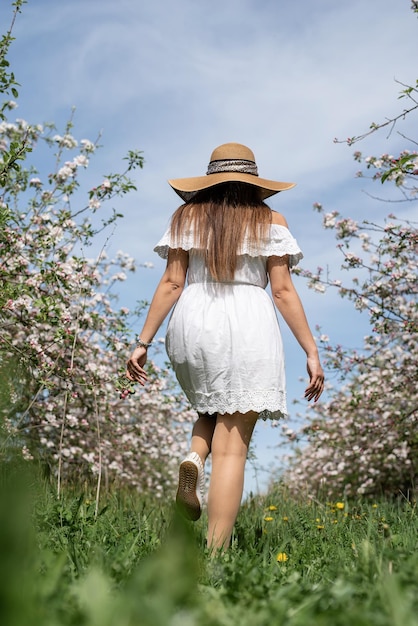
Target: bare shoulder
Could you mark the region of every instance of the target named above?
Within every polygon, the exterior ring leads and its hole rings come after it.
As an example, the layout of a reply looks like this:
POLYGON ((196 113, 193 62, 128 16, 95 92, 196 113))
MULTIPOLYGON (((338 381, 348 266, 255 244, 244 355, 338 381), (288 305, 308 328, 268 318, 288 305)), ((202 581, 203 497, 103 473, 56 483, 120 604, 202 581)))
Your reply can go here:
POLYGON ((272 218, 272 224, 275 224, 283 226, 287 228, 288 226, 287 222, 285 218, 282 214, 272 210, 271 212, 272 218))

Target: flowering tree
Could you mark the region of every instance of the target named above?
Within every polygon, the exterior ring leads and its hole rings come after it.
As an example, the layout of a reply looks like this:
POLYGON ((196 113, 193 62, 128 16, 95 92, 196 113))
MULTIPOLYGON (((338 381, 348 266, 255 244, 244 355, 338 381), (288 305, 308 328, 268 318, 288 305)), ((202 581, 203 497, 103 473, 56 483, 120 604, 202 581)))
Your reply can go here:
MULTIPOLYGON (((13 40, 12 33, 17 15, 21 12, 21 8, 26 0, 15 0, 12 5, 14 8, 12 20, 9 30, 0 38, 0 93, 8 95, 9 97, 18 98, 18 93, 17 88, 18 84, 8 62, 7 57, 9 48, 13 40)), ((7 150, 3 149, 0 155, 0 186, 4 185, 7 179, 7 172, 11 169, 18 169, 18 162, 23 159, 30 149, 24 136, 22 143, 11 142, 7 150)), ((6 120, 6 112, 9 107, 9 100, 5 100, 0 107, 0 121, 6 120)), ((0 211, 0 225, 5 216, 4 211, 0 211)))
POLYGON ((73 137, 71 119, 62 135, 51 125, 30 125, 23 120, 7 121, 7 113, 15 109, 15 102, 8 100, 1 109, 0 130, 0 152, 3 156, 0 235, 0 369, 8 400, 2 408, 3 428, 0 457, 6 458, 11 445, 20 448, 26 458, 38 457, 56 475, 59 493, 64 479, 88 479, 96 475, 99 493, 102 479, 130 485, 160 495, 173 484, 178 459, 184 454, 185 432, 192 418, 167 371, 161 371, 151 362, 148 367, 151 381, 146 390, 133 395, 133 389, 117 379, 130 351, 132 339, 131 327, 144 307, 140 303, 135 311, 115 307, 112 287, 136 269, 134 260, 121 251, 111 260, 104 249, 96 258, 86 258, 83 251, 96 239, 98 234, 122 216, 114 211, 105 213, 105 204, 136 189, 130 174, 144 164, 141 153, 129 151, 125 172, 107 175, 97 186, 83 190, 82 176, 97 148, 97 142, 73 137), (19 168, 9 157, 21 145, 36 159, 38 149, 44 145, 53 151, 52 167, 46 176, 26 160, 19 168))
MULTIPOLYGON (((337 211, 326 213, 318 202, 314 207, 322 215, 324 228, 333 230, 343 259, 342 269, 356 275, 346 284, 327 275, 321 267, 316 271, 296 270, 308 279, 309 286, 321 293, 332 287, 353 303, 356 309, 368 312, 371 330, 361 351, 345 349, 341 346, 331 346, 326 335, 319 335, 325 366, 336 374, 342 386, 329 389, 329 401, 313 406, 307 420, 299 433, 288 431, 287 436, 298 445, 285 479, 294 486, 316 491, 319 487, 330 496, 411 493, 418 481, 418 342, 417 270, 418 236, 416 223, 389 214, 382 224, 359 222, 341 216, 337 211)), ((365 157, 357 151, 353 157, 372 173, 372 178, 385 183, 392 182, 400 191, 402 201, 415 202, 417 197, 418 155, 416 151, 405 150, 397 156, 365 157)), ((416 87, 406 85, 402 95, 412 101, 412 106, 399 117, 379 125, 374 123, 367 134, 347 140, 350 145, 381 128, 418 109, 418 81, 416 87)))
POLYGON ((13 358, 26 367, 18 369, 9 380, 11 402, 5 422, 6 429, 20 444, 26 456, 39 456, 57 473, 59 484, 63 477, 86 477, 93 473, 160 493, 166 486, 171 487, 176 459, 183 454, 184 428, 192 417, 176 394, 168 373, 159 371, 150 363, 151 384, 146 392, 121 398, 114 388, 118 370, 125 362, 130 349, 132 316, 136 318, 142 307, 132 313, 126 308, 114 309, 111 286, 126 278, 126 272, 135 271, 134 260, 120 251, 114 259, 108 259, 104 249, 97 258, 85 258, 79 249, 89 244, 98 232, 119 217, 115 212, 96 228, 91 216, 103 208, 103 203, 133 190, 134 186, 128 175, 134 168, 142 166, 142 156, 135 152, 129 152, 125 173, 108 175, 98 186, 89 190, 86 204, 81 206, 79 178, 96 149, 96 144, 87 140, 78 141, 71 135, 71 122, 63 135, 54 134, 54 129, 27 125, 22 119, 12 123, 0 123, 0 146, 19 140, 24 133, 33 148, 43 140, 56 151, 56 167, 44 183, 33 167, 10 171, 1 203, 10 213, 0 235, 1 264, 0 269, 0 357, 2 366, 13 358))

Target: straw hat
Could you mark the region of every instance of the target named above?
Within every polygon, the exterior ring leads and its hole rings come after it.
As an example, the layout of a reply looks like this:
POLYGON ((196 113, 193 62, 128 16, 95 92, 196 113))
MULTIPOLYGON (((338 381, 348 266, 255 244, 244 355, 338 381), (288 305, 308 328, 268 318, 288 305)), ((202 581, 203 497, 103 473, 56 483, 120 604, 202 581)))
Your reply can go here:
POLYGON ((202 176, 168 180, 170 185, 185 202, 189 201, 197 192, 228 181, 247 183, 261 188, 263 199, 282 191, 290 189, 295 186, 295 183, 273 181, 259 177, 254 155, 248 147, 237 143, 226 143, 216 148, 212 153, 206 175, 202 176))

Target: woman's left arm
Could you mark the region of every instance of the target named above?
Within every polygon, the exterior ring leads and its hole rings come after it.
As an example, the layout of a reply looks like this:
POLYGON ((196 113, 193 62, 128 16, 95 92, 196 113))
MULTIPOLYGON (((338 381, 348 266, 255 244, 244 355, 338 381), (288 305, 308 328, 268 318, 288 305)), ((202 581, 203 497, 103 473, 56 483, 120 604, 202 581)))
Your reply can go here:
MULTIPOLYGON (((181 249, 170 249, 169 251, 166 269, 153 296, 149 310, 142 330, 139 336, 143 343, 150 343, 172 308, 179 298, 183 290, 185 285, 188 266, 188 252, 181 249)), ((147 358, 147 351, 146 347, 138 346, 131 355, 127 365, 127 377, 131 380, 138 382, 144 386, 147 378, 146 373, 143 369, 147 358)))

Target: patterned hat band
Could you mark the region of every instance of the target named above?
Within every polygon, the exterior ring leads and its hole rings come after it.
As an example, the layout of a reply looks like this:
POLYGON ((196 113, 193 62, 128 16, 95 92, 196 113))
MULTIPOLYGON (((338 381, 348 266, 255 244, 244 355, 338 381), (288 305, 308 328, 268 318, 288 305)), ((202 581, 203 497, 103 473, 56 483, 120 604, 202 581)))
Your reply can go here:
POLYGON ((229 172, 236 172, 258 176, 258 172, 257 165, 252 161, 247 160, 243 159, 227 159, 223 160, 216 160, 209 163, 206 175, 215 174, 229 172))

